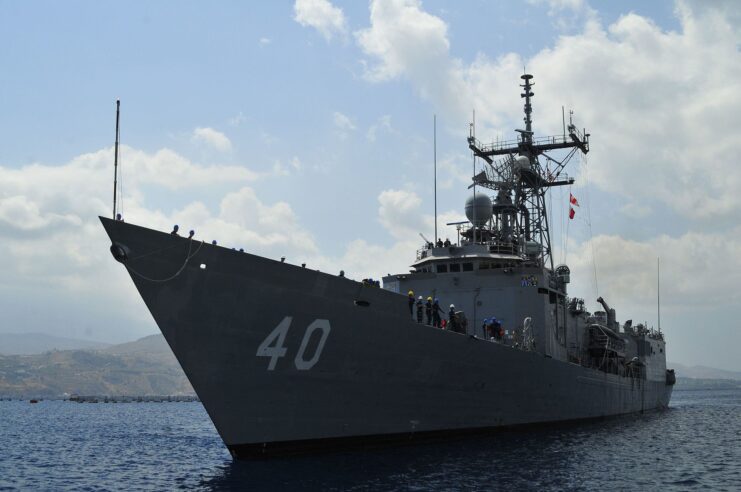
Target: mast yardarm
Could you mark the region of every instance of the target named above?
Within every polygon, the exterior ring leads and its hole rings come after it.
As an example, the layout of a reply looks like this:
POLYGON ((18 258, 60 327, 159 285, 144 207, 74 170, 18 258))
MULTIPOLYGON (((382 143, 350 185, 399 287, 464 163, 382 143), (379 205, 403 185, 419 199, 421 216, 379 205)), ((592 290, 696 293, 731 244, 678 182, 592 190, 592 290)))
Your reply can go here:
POLYGON ((550 237, 545 198, 546 191, 551 187, 573 184, 574 180, 563 173, 563 169, 576 152, 589 153, 589 134, 584 131, 579 131, 571 120, 564 135, 535 138, 532 128, 532 110, 533 84, 531 74, 522 74, 523 83, 521 96, 524 100, 524 129, 517 129, 518 140, 502 141, 484 145, 472 135, 468 137, 468 143, 475 156, 485 161, 484 170, 474 176, 472 185, 482 186, 496 191, 491 228, 481 237, 487 237, 495 245, 524 245, 529 257, 540 265, 553 268, 550 237), (561 160, 551 157, 548 152, 568 148, 568 154, 561 160), (541 157, 547 164, 541 162, 541 157))

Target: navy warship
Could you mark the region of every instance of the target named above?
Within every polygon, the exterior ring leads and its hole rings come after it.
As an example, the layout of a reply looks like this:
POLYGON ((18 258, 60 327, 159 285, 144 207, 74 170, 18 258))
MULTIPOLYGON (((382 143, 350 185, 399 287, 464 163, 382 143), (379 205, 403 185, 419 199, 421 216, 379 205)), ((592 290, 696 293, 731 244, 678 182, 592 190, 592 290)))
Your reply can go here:
POLYGON ((234 459, 246 459, 483 433, 505 427, 568 422, 643 412, 668 407, 675 378, 666 367, 664 335, 644 325, 618 321, 616 311, 600 297, 601 311, 587 312, 584 300, 568 294, 569 266, 553 264, 545 197, 550 188, 574 183, 562 171, 573 154, 589 152, 589 134, 570 123, 561 136, 535 138, 532 129, 532 75, 522 75, 525 123, 516 140, 482 144, 470 133, 467 146, 483 165, 472 181, 473 194, 466 203, 467 222, 457 224, 459 236, 455 243, 425 241, 407 272, 384 276, 382 288, 376 282, 325 273, 217 245, 124 222, 117 217, 114 197, 114 218, 99 218, 112 242, 110 251, 130 276, 234 459), (567 155, 559 160, 549 155, 555 150, 567 155))

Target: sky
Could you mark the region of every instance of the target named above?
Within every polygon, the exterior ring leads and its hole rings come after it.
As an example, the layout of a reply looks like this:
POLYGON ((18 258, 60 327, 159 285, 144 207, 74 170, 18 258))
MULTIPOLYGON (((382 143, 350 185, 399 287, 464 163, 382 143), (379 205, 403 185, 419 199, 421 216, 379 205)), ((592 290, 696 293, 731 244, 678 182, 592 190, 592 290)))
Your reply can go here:
POLYGON ((357 279, 407 271, 422 240, 434 235, 433 116, 437 118, 438 221, 442 238, 456 236, 444 223, 461 220, 474 165, 466 140, 475 110, 476 136, 484 142, 512 138, 522 122, 519 76, 526 70, 534 75, 534 129, 537 135, 561 134, 563 108, 574 111, 574 123, 591 133, 590 153, 572 160, 566 172, 577 180, 571 189, 557 189, 548 196, 554 260, 572 267, 571 295, 585 298, 593 311, 599 294, 625 319, 657 324, 657 257, 661 262, 661 320, 670 361, 740 370, 741 200, 741 8, 736 1, 627 1, 547 0, 442 2, 413 0, 237 2, 0 1, 0 332, 34 332, 120 343, 158 331, 124 269, 109 256, 109 242, 97 218, 111 215, 116 98, 121 100, 121 151, 122 211, 127 221, 166 231, 176 223, 202 239, 330 272, 342 271, 357 279), (581 202, 573 221, 567 219, 569 191, 581 202))

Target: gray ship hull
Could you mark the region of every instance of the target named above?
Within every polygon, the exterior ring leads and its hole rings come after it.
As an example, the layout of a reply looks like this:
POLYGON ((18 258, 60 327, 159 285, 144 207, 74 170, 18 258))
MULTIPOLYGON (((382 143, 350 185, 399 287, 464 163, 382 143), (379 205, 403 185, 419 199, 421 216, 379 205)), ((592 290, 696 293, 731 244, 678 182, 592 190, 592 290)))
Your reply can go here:
POLYGON ((485 431, 500 427, 591 419, 667 408, 673 388, 666 381, 623 377, 472 337, 411 322, 405 296, 343 278, 123 223, 100 218, 115 247, 128 256, 123 263, 228 448, 239 459, 358 444, 426 438, 485 431))

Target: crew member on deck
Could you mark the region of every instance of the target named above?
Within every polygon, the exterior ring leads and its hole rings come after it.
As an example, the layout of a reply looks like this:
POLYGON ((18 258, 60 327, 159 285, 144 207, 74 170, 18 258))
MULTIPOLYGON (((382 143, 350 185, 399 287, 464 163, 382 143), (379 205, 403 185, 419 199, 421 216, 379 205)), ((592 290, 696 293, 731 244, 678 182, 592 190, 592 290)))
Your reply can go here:
POLYGON ((439 305, 439 299, 435 298, 432 308, 433 316, 433 326, 440 328, 441 326, 441 315, 443 311, 439 305))
POLYGON ((433 308, 432 301, 432 297, 428 297, 425 306, 425 310, 427 322, 427 325, 432 325, 432 314, 433 308))
POLYGON ((492 317, 489 324, 490 336, 498 340, 501 340, 500 333, 501 327, 501 323, 496 317, 492 317))
POLYGON ((448 325, 449 329, 453 331, 457 331, 456 326, 455 317, 455 306, 451 303, 448 315, 449 319, 448 320, 448 325))
POLYGON ((414 295, 414 293, 411 289, 408 293, 408 304, 411 318, 412 316, 413 318, 413 310, 415 302, 414 295))
POLYGON ((450 247, 451 245, 451 243, 449 239, 447 237, 443 245, 445 246, 443 247, 450 247))
POLYGON ((437 248, 442 248, 443 246, 443 242, 441 238, 438 238, 436 245, 437 248))
POLYGON ((423 321, 423 312, 424 306, 423 297, 421 296, 420 295, 416 303, 417 311, 417 322, 421 324, 423 321))
POLYGON ((172 235, 178 235, 179 227, 177 224, 175 226, 174 224, 173 230, 171 232, 172 235))
POLYGON ((491 325, 492 319, 490 318, 484 318, 482 328, 485 336, 491 337, 491 325))

